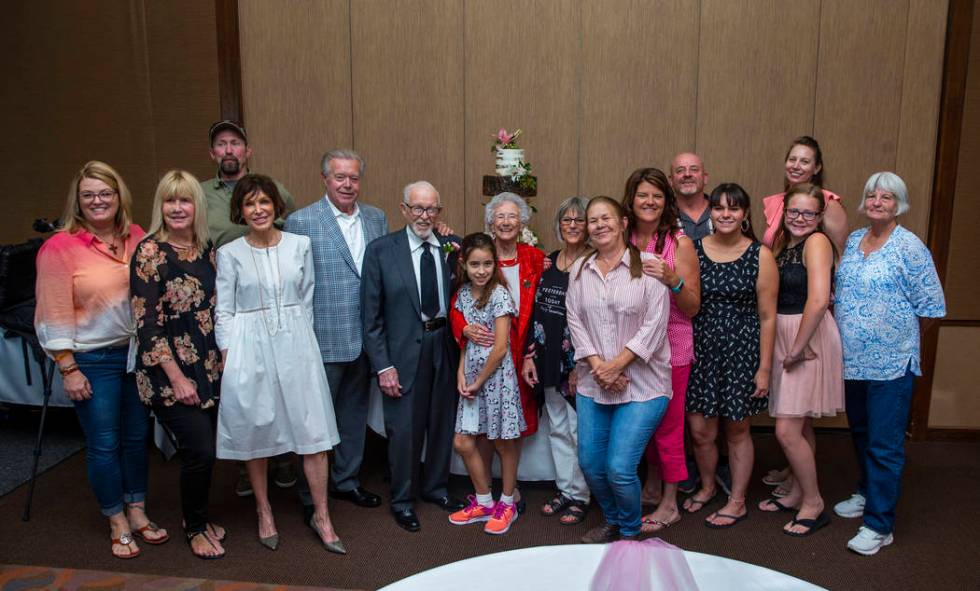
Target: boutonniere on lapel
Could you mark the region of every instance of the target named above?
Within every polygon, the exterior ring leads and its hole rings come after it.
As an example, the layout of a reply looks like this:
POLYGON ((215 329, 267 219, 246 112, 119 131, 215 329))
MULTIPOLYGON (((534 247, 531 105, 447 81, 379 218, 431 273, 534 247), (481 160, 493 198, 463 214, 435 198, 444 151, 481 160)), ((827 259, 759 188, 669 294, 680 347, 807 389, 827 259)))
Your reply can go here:
POLYGON ((458 243, 452 242, 446 242, 441 245, 441 248, 445 256, 447 257, 454 252, 458 251, 460 247, 458 243))

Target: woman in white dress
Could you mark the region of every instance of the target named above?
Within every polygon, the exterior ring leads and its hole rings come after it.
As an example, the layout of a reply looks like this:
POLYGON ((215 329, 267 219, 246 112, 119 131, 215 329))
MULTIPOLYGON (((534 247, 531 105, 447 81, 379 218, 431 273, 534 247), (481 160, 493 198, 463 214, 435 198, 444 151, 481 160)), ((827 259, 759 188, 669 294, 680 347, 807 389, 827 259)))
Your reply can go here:
POLYGON ((282 214, 285 206, 273 180, 261 175, 247 175, 237 182, 230 205, 231 221, 249 226, 248 234, 221 247, 217 254, 216 338, 225 363, 221 387, 222 399, 219 408, 217 458, 245 461, 256 500, 260 543, 275 551, 279 540, 267 493, 267 458, 289 452, 301 455, 315 510, 310 525, 328 551, 343 554, 347 552, 333 529, 327 507, 328 450, 340 442, 329 389, 312 325, 313 314, 314 270, 309 238, 284 232, 274 226, 273 221, 282 214))

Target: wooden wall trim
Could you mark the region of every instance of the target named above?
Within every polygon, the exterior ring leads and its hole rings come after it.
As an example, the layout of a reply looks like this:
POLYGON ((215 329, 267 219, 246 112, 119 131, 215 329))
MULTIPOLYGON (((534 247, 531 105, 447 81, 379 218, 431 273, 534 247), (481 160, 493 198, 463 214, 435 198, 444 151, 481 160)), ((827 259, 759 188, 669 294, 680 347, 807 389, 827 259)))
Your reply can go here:
MULTIPOLYGON (((945 284, 950 242, 953 208, 958 166, 974 4, 974 0, 950 0, 947 21, 947 29, 938 135, 927 244, 933 255, 940 279, 945 284)), ((931 431, 928 427, 931 393, 935 370, 940 323, 933 323, 922 336, 921 359, 922 377, 916 381, 913 397, 909 430, 914 441, 928 438, 931 431)))
POLYGON ((244 106, 242 98, 242 75, 239 28, 239 13, 238 0, 215 0, 219 89, 221 119, 228 119, 236 121, 244 125, 244 106))
POLYGON ((980 327, 980 319, 964 319, 946 318, 941 321, 941 327, 980 327))
POLYGON ((980 429, 952 428, 929 428, 927 431, 927 439, 933 441, 970 442, 980 441, 980 429))

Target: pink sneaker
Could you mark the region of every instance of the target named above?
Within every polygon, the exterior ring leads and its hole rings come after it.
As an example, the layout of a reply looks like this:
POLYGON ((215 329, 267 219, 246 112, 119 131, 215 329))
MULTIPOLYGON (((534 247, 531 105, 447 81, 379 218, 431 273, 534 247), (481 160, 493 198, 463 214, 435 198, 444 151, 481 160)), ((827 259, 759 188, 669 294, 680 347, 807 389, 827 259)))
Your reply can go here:
POLYGON ((494 514, 495 507, 485 507, 479 503, 474 495, 470 495, 466 498, 470 503, 462 509, 453 513, 449 517, 449 521, 454 524, 459 525, 465 525, 478 522, 489 521, 494 514))
POLYGON ((497 502, 494 508, 492 516, 487 523, 484 529, 485 533, 496 535, 501 535, 507 533, 512 525, 517 519, 519 514, 515 504, 506 504, 501 502, 497 502))

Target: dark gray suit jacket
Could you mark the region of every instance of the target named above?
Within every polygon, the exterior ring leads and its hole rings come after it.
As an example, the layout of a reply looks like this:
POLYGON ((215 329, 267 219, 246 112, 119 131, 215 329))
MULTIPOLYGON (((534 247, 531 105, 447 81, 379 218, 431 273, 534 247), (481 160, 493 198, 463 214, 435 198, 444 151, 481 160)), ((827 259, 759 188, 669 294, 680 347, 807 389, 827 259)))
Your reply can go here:
MULTIPOLYGON (((371 242, 366 249, 362 268, 361 297, 361 312, 364 348, 374 373, 392 366, 396 368, 403 391, 408 392, 414 383, 420 356, 423 331, 420 308, 419 292, 405 227, 371 242)), ((455 253, 449 256, 440 250, 443 274, 444 299, 447 310, 447 327, 442 331, 445 336, 444 353, 454 376, 458 361, 458 351, 448 326, 448 316, 452 290, 452 268, 455 264, 455 253)), ((451 242, 460 243, 460 237, 435 235, 441 244, 451 242)))

